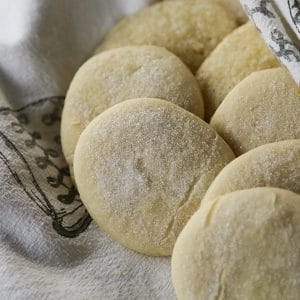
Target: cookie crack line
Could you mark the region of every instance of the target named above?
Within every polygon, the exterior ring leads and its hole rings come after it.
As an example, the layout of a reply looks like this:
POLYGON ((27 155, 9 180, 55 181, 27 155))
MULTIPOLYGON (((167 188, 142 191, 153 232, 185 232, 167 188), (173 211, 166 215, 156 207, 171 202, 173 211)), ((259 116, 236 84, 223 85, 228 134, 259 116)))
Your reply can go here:
POLYGON ((224 281, 224 269, 222 269, 219 275, 219 278, 218 282, 219 286, 218 291, 216 298, 216 300, 222 299, 223 295, 224 295, 224 291, 225 289, 223 281, 224 281))
POLYGON ((200 176, 195 177, 186 193, 186 196, 180 201, 178 206, 176 209, 176 213, 171 219, 164 234, 163 235, 162 241, 163 241, 169 238, 170 234, 173 230, 176 217, 177 217, 177 213, 183 206, 189 202, 192 194, 198 182, 200 181, 203 174, 199 175, 200 176))

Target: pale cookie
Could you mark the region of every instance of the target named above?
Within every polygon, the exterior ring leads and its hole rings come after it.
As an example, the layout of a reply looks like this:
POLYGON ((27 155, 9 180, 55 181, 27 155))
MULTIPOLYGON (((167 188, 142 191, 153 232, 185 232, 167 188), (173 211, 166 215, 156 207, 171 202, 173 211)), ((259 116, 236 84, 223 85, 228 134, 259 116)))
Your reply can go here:
POLYGON ((197 81, 190 71, 175 55, 163 48, 154 46, 134 46, 116 49, 102 53, 90 59, 79 69, 74 78, 68 91, 66 98, 62 116, 61 133, 61 140, 64 155, 70 167, 71 174, 73 174, 73 157, 75 148, 79 137, 84 128, 89 124, 92 119, 111 106, 125 100, 133 98, 148 97, 161 98, 172 102, 192 112, 201 117, 203 116, 203 102, 200 90, 197 81))
POLYGON ((197 73, 197 78, 199 82, 205 103, 205 119, 209 121, 211 117, 218 107, 222 102, 227 94, 242 80, 253 72, 261 70, 281 66, 276 57, 268 47, 252 23, 249 22, 235 30, 222 41, 214 50, 201 66, 197 73))
POLYGON ((144 9, 131 16, 126 17, 117 24, 108 34, 96 52, 118 47, 129 45, 154 45, 161 46, 166 48, 175 54, 195 73, 202 62, 224 37, 238 26, 232 15, 220 5, 209 1, 203 2, 168 1, 159 3, 144 9))
POLYGON ((289 190, 300 194, 300 140, 289 140, 263 145, 256 148, 240 156, 227 165, 218 175, 210 186, 204 198, 201 202, 202 206, 206 202, 214 200, 218 196, 238 190, 247 189, 255 187, 265 187, 263 186, 275 187, 289 190))
MULTIPOLYGON (((236 18, 240 25, 248 21, 248 17, 243 8, 240 2, 240 0, 214 0, 225 8, 229 10, 236 18)), ((207 1, 212 1, 210 0, 209 0, 207 1)))
POLYGON ((256 188, 238 191, 217 197, 213 202, 200 208, 189 221, 179 237, 175 245, 172 260, 172 278, 178 300, 235 299, 270 299, 275 300, 290 299, 299 300, 300 289, 300 195, 289 191, 275 188, 256 188))
POLYGON ((210 184, 222 168, 234 158, 234 154, 224 141, 213 131, 209 125, 193 114, 167 101, 155 99, 135 99, 120 103, 107 110, 92 121, 83 132, 80 137, 75 151, 74 162, 75 177, 79 193, 84 204, 93 218, 106 233, 126 247, 145 254, 166 256, 171 254, 176 238, 191 215, 198 209, 200 202, 210 184))
POLYGON ((243 24, 243 23, 247 22, 248 18, 241 5, 239 0, 164 0, 167 1, 186 1, 201 2, 210 2, 210 3, 214 2, 220 5, 221 5, 236 18, 239 24, 243 24))
POLYGON ((300 139, 300 94, 299 89, 286 69, 280 68, 276 68, 253 73, 237 85, 228 95, 215 113, 210 123, 215 130, 225 139, 237 155, 239 155, 261 145, 282 140, 295 139, 300 139))

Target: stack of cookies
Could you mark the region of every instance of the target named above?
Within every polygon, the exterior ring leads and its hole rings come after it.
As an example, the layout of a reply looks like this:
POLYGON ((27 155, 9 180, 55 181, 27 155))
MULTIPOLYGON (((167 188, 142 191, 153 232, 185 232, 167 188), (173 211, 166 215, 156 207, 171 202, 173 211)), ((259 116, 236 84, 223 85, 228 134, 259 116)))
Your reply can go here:
POLYGON ((93 56, 77 72, 68 91, 62 116, 61 137, 64 154, 84 205, 103 231, 126 247, 147 255, 162 256, 172 255, 172 278, 178 299, 298 299, 300 291, 300 91, 288 72, 279 62, 257 32, 254 25, 248 22, 237 1, 221 0, 175 0, 161 2, 123 19, 108 34, 93 56))

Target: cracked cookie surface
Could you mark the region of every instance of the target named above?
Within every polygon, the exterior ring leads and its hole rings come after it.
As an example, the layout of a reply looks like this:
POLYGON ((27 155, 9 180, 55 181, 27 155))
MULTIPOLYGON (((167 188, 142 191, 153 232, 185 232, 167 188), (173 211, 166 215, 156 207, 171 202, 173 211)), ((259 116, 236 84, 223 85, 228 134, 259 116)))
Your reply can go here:
POLYGON ((275 188, 264 187, 237 191, 216 197, 213 201, 202 205, 189 221, 177 239, 172 256, 172 278, 178 300, 190 299, 298 299, 300 291, 299 251, 300 247, 300 195, 286 190, 275 188))
POLYGON ((74 164, 75 177, 81 198, 91 215, 105 232, 117 241, 129 248, 148 255, 170 255, 177 236, 191 215, 196 211, 205 192, 219 171, 234 158, 234 154, 225 142, 211 129, 209 125, 193 114, 167 101, 155 99, 135 99, 122 102, 112 107, 93 120, 81 134, 75 151, 74 164))

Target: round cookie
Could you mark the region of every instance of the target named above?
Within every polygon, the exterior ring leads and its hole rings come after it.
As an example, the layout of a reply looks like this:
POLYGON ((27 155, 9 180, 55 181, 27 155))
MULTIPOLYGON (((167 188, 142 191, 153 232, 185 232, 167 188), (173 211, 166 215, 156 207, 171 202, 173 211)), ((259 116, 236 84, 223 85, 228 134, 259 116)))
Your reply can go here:
POLYGON ((247 189, 255 187, 262 187, 267 186, 280 188, 292 191, 300 194, 300 140, 288 140, 264 145, 256 148, 242 155, 231 162, 220 172, 208 189, 203 200, 201 202, 201 206, 205 203, 213 200, 218 196, 238 190, 247 189))
POLYGON ((200 202, 210 184, 222 168, 234 158, 234 154, 224 141, 213 131, 209 125, 196 116, 181 108, 167 101, 155 99, 136 99, 125 101, 110 108, 94 119, 81 134, 75 151, 74 162, 75 179, 82 200, 91 215, 103 230, 126 247, 145 254, 161 256, 170 255, 177 237, 184 225, 192 214, 198 209, 200 202))
POLYGON ((265 43, 253 24, 249 22, 235 30, 224 39, 214 50, 201 66, 197 72, 197 76, 205 103, 205 119, 209 121, 213 114, 229 92, 242 80, 253 72, 281 66, 276 57, 265 43))
POLYGON ((142 10, 131 16, 126 17, 119 22, 108 34, 96 52, 128 45, 154 45, 161 46, 166 48, 175 54, 195 73, 202 62, 224 37, 237 27, 236 22, 231 14, 221 6, 209 1, 201 2, 167 1, 155 4, 142 10))
POLYGON ((197 81, 188 68, 175 55, 163 48, 154 46, 132 46, 111 50, 100 54, 89 59, 77 72, 71 84, 67 94, 62 115, 61 132, 61 140, 64 155, 70 167, 71 174, 73 174, 73 157, 75 148, 79 137, 84 128, 89 124, 92 119, 111 106, 122 101, 133 98, 148 97, 161 98, 172 102, 192 112, 201 117, 203 116, 203 102, 200 90, 197 81))
POLYGON ((252 74, 238 84, 228 95, 212 117, 210 124, 227 142, 238 156, 252 149, 261 145, 282 140, 295 139, 300 139, 300 96, 299 89, 286 69, 282 68, 277 68, 252 73, 252 74))
POLYGON ((238 191, 217 197, 213 202, 200 208, 189 221, 179 236, 174 248, 172 259, 172 278, 178 300, 187 299, 298 299, 300 294, 300 195, 286 190, 271 188, 257 188, 238 191))

